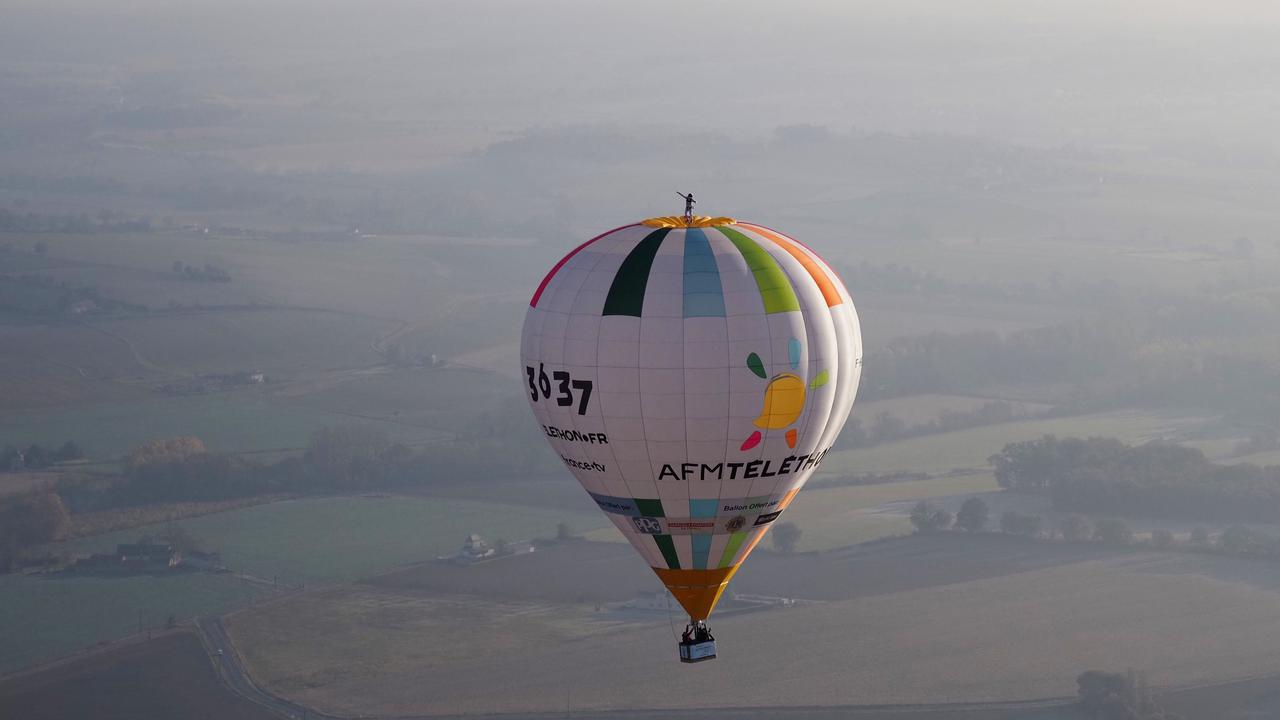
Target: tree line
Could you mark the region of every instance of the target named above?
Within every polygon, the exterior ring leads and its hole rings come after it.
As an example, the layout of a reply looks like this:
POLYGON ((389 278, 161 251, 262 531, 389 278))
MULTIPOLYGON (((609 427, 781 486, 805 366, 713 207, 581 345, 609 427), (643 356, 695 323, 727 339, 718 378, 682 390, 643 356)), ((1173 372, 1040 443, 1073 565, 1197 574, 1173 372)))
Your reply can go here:
POLYGON ((57 463, 81 459, 85 456, 82 448, 71 439, 56 447, 46 447, 34 442, 24 448, 7 444, 0 449, 0 472, 46 468, 57 463))
POLYGON ((1123 514, 1246 522, 1280 522, 1280 466, 1261 467, 1251 464, 1213 464, 1197 449, 1164 443, 1131 446, 1109 438, 1063 438, 1047 435, 1040 439, 1010 444, 989 459, 1001 488, 1049 495, 1054 508, 1061 511, 1123 514))
MULTIPOLYGON (((995 528, 999 533, 1039 540, 1059 540, 1072 543, 1092 542, 1112 546, 1126 546, 1140 544, 1130 526, 1122 518, 1104 517, 1093 520, 1075 513, 1061 517, 1057 527, 1047 527, 1042 515, 1011 510, 1003 513, 996 520, 995 528)), ((1158 528, 1152 531, 1147 545, 1160 549, 1208 553, 1249 558, 1280 559, 1280 536, 1250 526, 1234 525, 1226 528, 1215 536, 1204 525, 1195 525, 1190 531, 1187 540, 1181 543, 1172 531, 1166 528, 1158 528)), ((927 500, 918 501, 908 517, 917 533, 936 533, 954 529, 973 534, 987 532, 991 519, 989 505, 981 497, 970 497, 964 502, 957 513, 953 513, 927 500)))

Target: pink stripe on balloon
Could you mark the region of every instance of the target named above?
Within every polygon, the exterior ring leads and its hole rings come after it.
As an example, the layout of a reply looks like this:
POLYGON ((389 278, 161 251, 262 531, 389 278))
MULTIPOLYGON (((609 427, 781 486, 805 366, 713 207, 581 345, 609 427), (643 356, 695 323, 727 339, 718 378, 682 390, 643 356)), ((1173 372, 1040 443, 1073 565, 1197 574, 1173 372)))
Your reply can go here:
POLYGON ((569 253, 560 260, 543 279, 533 296, 530 302, 531 307, 536 307, 540 297, 551 280, 560 269, 575 255, 580 251, 604 237, 611 234, 627 228, 639 225, 639 223, 633 223, 610 230, 595 237, 587 241, 576 248, 569 253))

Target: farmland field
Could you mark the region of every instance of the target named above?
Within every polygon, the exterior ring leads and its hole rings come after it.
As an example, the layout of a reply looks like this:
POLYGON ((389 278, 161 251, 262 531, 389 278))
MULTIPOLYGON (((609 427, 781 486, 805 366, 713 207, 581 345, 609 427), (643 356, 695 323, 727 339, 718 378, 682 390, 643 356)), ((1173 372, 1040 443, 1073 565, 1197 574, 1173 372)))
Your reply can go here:
MULTIPOLYGON (((304 447, 313 431, 325 425, 336 426, 360 421, 341 414, 275 402, 260 389, 253 389, 210 395, 161 397, 133 402, 95 405, 74 409, 42 410, 0 413, 0 435, 6 443, 59 443, 71 439, 81 445, 89 457, 100 460, 120 457, 139 445, 157 438, 192 435, 201 439, 210 450, 236 452, 304 447)), ((418 441, 435 437, 433 431, 382 422, 393 440, 418 441)))
POLYGON ((1000 451, 1006 443, 1035 439, 1043 435, 1114 437, 1127 443, 1140 443, 1156 439, 1175 440, 1207 423, 1207 419, 1134 412, 1112 412, 1099 414, 994 425, 908 439, 855 450, 834 451, 827 455, 815 477, 873 472, 911 472, 944 473, 959 469, 985 469, 989 456, 1000 451))
MULTIPOLYGON (((1280 640, 1280 565, 1191 555, 1030 544, 952 534, 933 538, 906 538, 813 559, 816 582, 847 586, 846 597, 784 610, 725 615, 714 620, 721 658, 692 672, 674 661, 674 642, 665 614, 617 626, 615 613, 517 600, 504 601, 360 586, 306 594, 238 614, 230 625, 257 678, 294 699, 329 711, 395 714, 564 710, 568 691, 575 709, 919 703, 1072 696, 1081 669, 1135 667, 1147 672, 1153 686, 1209 683, 1275 669, 1274 647, 1280 640), (492 672, 508 679, 498 687, 487 681, 492 672), (342 633, 319 632, 338 624, 342 633)), ((805 580, 780 576, 773 586, 758 577, 752 591, 803 594, 805 580)))
POLYGON ((891 503, 908 503, 920 500, 994 492, 1000 489, 990 473, 976 473, 949 477, 874 485, 829 488, 815 487, 806 489, 799 493, 784 517, 800 526, 802 534, 797 548, 805 551, 838 548, 879 538, 911 532, 912 527, 906 515, 885 512, 884 506, 891 503))
POLYGON ((420 427, 422 436, 427 439, 438 433, 449 438, 468 428, 479 414, 493 411, 505 401, 519 401, 523 392, 515 379, 497 378, 487 373, 457 368, 433 369, 382 369, 346 376, 337 382, 321 379, 315 382, 299 382, 279 392, 279 399, 290 407, 379 419, 401 425, 420 427))
MULTIPOLYGON (((320 584, 348 582, 409 563, 423 561, 455 552, 469 533, 478 533, 490 541, 503 538, 513 541, 555 536, 559 521, 579 530, 599 527, 609 522, 597 512, 586 513, 455 499, 380 495, 319 498, 285 501, 192 518, 179 523, 210 548, 221 551, 224 562, 234 570, 291 584, 320 584)), ((133 542, 141 535, 163 529, 163 525, 138 528, 69 541, 64 547, 71 552, 84 553, 113 549, 116 543, 133 542)))
POLYGON ((239 371, 291 372, 348 367, 381 362, 381 358, 372 348, 374 341, 392 330, 394 322, 328 312, 282 309, 196 312, 93 321, 93 326, 122 338, 155 365, 185 374, 224 373, 239 371))
POLYGON ((94 718, 98 720, 133 720, 137 718, 180 718, 192 720, 223 720, 230 718, 249 720, 269 720, 277 716, 228 692, 219 683, 206 651, 194 633, 184 631, 165 635, 151 640, 72 660, 54 667, 0 682, 0 716, 28 720, 60 720, 66 718, 94 718))
MULTIPOLYGON (((860 419, 865 428, 874 422, 876 415, 883 412, 888 412, 910 425, 921 424, 937 418, 944 412, 972 412, 999 398, 976 396, 936 394, 918 394, 889 399, 855 402, 850 419, 860 419)), ((1042 412, 1052 407, 1044 403, 1009 402, 1015 409, 1030 413, 1042 412)))
POLYGON ((0 596, 6 598, 0 612, 0 674, 21 669, 34 663, 59 657, 104 641, 113 641, 137 633, 141 624, 155 628, 163 626, 169 616, 184 620, 195 615, 220 614, 251 603, 265 592, 228 575, 184 573, 158 576, 106 577, 67 575, 0 575, 0 596))
MULTIPOLYGON (((501 538, 516 540, 554 536, 559 521, 583 531, 607 522, 596 513, 580 513, 459 500, 380 496, 323 498, 280 502, 186 519, 180 524, 221 556, 233 570, 292 585, 342 583, 456 551, 466 535, 475 531, 491 541, 501 538)), ((0 595, 11 598, 0 612, 0 672, 18 669, 38 660, 56 657, 103 640, 114 640, 137 631, 141 611, 150 625, 160 624, 171 614, 181 618, 197 614, 221 614, 250 603, 261 592, 229 575, 177 574, 160 576, 94 577, 71 575, 0 575, 0 595), (94 613, 74 612, 93 603, 94 613)), ((117 543, 131 542, 165 527, 159 524, 68 541, 56 548, 76 555, 112 551, 117 543)))

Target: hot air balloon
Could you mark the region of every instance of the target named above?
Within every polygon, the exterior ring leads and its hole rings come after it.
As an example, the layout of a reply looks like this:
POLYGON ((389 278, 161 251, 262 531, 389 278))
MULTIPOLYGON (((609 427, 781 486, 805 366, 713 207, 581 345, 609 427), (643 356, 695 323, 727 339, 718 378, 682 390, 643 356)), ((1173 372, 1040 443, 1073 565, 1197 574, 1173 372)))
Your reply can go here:
POLYGON ((658 576, 691 618, 679 651, 684 662, 715 657, 715 644, 705 624, 731 578, 823 461, 850 413, 860 377, 862 349, 858 320, 850 295, 830 266, 805 245, 775 230, 730 218, 692 215, 689 197, 685 215, 653 218, 611 230, 580 245, 552 267, 532 296, 523 329, 521 353, 524 387, 536 419, 559 458, 658 576))

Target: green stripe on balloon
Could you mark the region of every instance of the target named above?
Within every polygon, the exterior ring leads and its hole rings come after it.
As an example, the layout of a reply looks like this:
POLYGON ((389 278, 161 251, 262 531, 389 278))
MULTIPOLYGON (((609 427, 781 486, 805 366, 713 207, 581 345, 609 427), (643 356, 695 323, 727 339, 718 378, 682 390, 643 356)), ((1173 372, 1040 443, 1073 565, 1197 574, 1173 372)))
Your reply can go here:
POLYGON ((677 552, 671 536, 662 534, 653 536, 667 564, 669 569, 680 569, 680 564, 677 552))
POLYGON ((775 259, 756 242, 742 233, 730 227, 717 227, 735 246, 743 256, 752 272, 763 300, 766 314, 801 310, 794 290, 786 274, 775 259))
POLYGON ((736 554, 747 536, 748 532, 736 532, 731 535, 728 542, 725 547, 718 564, 719 568, 729 567, 736 554))
POLYGON ((641 316, 648 279, 655 256, 664 239, 669 232, 669 228, 662 228, 649 234, 636 245, 623 261, 613 280, 604 305, 603 315, 641 316))

